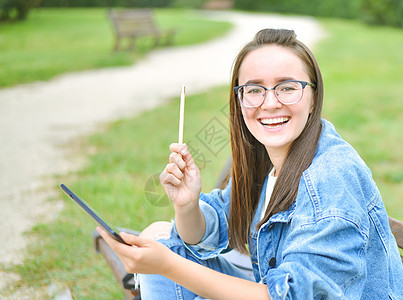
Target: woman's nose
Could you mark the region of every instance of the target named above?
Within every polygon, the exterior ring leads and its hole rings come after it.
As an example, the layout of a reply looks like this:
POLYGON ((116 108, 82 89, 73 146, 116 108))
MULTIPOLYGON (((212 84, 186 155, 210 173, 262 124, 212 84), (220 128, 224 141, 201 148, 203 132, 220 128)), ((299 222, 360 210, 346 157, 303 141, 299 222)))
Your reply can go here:
POLYGON ((260 105, 261 109, 266 109, 281 108, 283 104, 278 100, 275 94, 275 91, 273 90, 267 90, 265 95, 264 100, 261 106, 260 105))

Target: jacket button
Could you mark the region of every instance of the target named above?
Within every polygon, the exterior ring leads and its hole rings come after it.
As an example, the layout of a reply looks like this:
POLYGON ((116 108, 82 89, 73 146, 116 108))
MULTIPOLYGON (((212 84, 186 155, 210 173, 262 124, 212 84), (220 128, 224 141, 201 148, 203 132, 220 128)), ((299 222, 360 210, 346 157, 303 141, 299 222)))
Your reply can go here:
POLYGON ((276 266, 276 259, 277 258, 273 257, 271 258, 270 258, 269 262, 269 266, 273 268, 274 267, 276 266))

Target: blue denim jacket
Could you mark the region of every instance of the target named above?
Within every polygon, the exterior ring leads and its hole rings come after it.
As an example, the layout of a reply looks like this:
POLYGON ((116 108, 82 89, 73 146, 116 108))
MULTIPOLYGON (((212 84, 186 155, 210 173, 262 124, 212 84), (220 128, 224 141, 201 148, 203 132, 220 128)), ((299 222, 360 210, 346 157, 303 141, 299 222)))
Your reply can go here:
MULTIPOLYGON (((323 129, 317 150, 311 165, 303 172, 299 185, 297 197, 289 209, 273 215, 258 231, 255 226, 260 220, 260 213, 265 197, 266 181, 263 186, 258 208, 255 214, 249 239, 249 249, 256 281, 267 285, 269 296, 274 299, 403 299, 403 267, 396 243, 389 226, 388 217, 380 194, 372 178, 371 172, 353 148, 338 135, 331 123, 323 119, 323 129)), ((186 245, 189 250, 200 259, 211 258, 228 249, 228 212, 231 189, 231 182, 225 190, 214 190, 210 193, 201 195, 200 205, 206 220, 206 232, 201 242, 197 245, 186 245)))

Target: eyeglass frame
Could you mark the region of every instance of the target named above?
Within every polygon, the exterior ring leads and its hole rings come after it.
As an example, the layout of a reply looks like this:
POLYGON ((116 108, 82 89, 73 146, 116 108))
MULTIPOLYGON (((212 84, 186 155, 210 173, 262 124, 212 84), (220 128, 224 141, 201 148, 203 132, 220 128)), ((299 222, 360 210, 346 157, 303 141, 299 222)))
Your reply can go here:
POLYGON ((302 99, 304 90, 307 85, 310 86, 315 89, 316 85, 315 84, 304 81, 294 80, 287 80, 277 84, 272 88, 267 88, 264 86, 257 84, 246 84, 238 86, 236 86, 233 88, 236 95, 241 104, 242 105, 247 108, 255 108, 260 106, 264 103, 266 96, 266 92, 271 90, 275 91, 276 87, 282 84, 289 82, 299 82, 302 86, 302 92, 301 97, 299 100, 292 103, 283 103, 278 97, 276 92, 274 92, 274 94, 277 100, 284 105, 290 105, 298 103, 301 99, 302 99), (263 98, 262 102, 258 105, 251 106, 247 105, 246 106, 240 98, 239 91, 239 89, 244 87, 246 86, 258 86, 263 88, 265 92, 263 98))

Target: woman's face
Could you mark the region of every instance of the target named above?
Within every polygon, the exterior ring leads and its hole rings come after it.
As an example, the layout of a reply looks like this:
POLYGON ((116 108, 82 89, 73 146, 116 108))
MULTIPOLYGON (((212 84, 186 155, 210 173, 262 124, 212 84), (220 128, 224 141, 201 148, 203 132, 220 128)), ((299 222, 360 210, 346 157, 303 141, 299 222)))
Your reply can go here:
MULTIPOLYGON (((302 99, 297 103, 290 105, 284 105, 278 101, 273 91, 267 91, 265 99, 261 106, 254 108, 246 108, 241 105, 243 117, 246 125, 255 138, 265 146, 270 156, 274 155, 284 157, 286 156, 293 141, 300 135, 306 124, 309 114, 312 110, 313 106, 313 91, 310 86, 306 86, 304 90, 302 99)), ((244 85, 249 83, 262 85, 267 88, 271 88, 281 82, 288 80, 297 80, 311 82, 303 62, 298 56, 288 49, 277 45, 267 45, 252 51, 245 57, 240 67, 239 74, 239 85, 244 85)))

